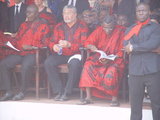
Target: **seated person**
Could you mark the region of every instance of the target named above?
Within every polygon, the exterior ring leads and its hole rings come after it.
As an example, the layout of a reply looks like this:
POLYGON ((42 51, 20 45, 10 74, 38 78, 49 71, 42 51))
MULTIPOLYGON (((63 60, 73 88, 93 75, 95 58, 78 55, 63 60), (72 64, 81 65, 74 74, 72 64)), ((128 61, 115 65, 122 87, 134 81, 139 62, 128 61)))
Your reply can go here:
POLYGON ((109 16, 109 9, 107 8, 102 8, 99 12, 98 16, 99 22, 100 23, 102 23, 104 19, 108 14, 109 16))
POLYGON ((70 95, 74 86, 74 85, 79 79, 81 71, 81 62, 80 60, 75 58, 70 60, 68 59, 75 54, 80 53, 79 48, 79 46, 80 48, 85 40, 86 40, 87 36, 88 29, 86 25, 86 24, 81 21, 77 20, 77 14, 76 9, 74 6, 68 5, 64 7, 63 12, 63 16, 64 22, 57 24, 54 30, 53 38, 49 45, 52 55, 51 55, 46 59, 45 64, 45 69, 47 73, 49 81, 53 91, 53 93, 57 94, 57 95, 54 99, 54 100, 59 101, 64 101, 69 99, 69 96, 67 95, 70 95), (68 78, 65 86, 64 87, 60 78, 58 69, 57 68, 57 67, 62 64, 68 64, 69 71, 68 76, 68 78))
POLYGON ((95 4, 97 3, 97 0, 88 0, 90 8, 94 8, 95 4))
POLYGON ((160 24, 160 8, 156 8, 158 9, 154 9, 151 13, 151 21, 155 22, 159 24, 160 24))
POLYGON ((35 65, 36 60, 35 51, 35 47, 42 47, 47 46, 48 42, 50 38, 49 29, 48 25, 40 18, 38 16, 38 9, 36 5, 31 5, 27 7, 26 14, 28 21, 25 22, 21 25, 17 34, 13 40, 11 42, 16 48, 20 50, 21 51, 17 51, 16 54, 12 54, 1 60, 0 65, 0 90, 2 90, 6 91, 6 92, 2 98, 1 97, 0 101, 11 100, 9 99, 15 100, 19 100, 24 99, 25 94, 27 89, 28 81, 31 75, 32 71, 33 65, 35 65), (11 83, 12 76, 11 73, 11 69, 13 69, 17 64, 21 64, 22 66, 21 71, 20 88, 19 93, 14 96, 11 83))
POLYGON ((87 0, 59 0, 61 1, 59 7, 59 13, 60 13, 58 17, 58 21, 62 22, 61 21, 63 20, 62 13, 64 6, 69 5, 75 6, 77 10, 77 16, 80 17, 83 11, 89 9, 89 4, 87 0))
POLYGON ((98 15, 96 11, 94 10, 85 10, 82 14, 82 20, 86 23, 87 23, 89 30, 89 34, 91 34, 97 27, 98 25, 99 27, 98 15))
POLYGON ((125 15, 123 15, 121 14, 117 16, 117 24, 121 26, 127 27, 129 24, 127 16, 125 15))
POLYGON ((83 69, 79 85, 79 87, 85 90, 86 92, 86 97, 80 104, 84 105, 85 104, 91 104, 92 102, 92 97, 90 96, 93 96, 101 98, 108 99, 112 100, 111 106, 115 106, 119 105, 118 98, 117 99, 118 96, 120 80, 122 76, 124 67, 123 55, 122 48, 122 44, 124 33, 124 29, 121 28, 123 27, 116 26, 116 21, 114 16, 106 16, 102 24, 102 26, 98 27, 88 38, 85 43, 85 47, 92 51, 93 52, 91 56, 87 59, 83 69), (95 51, 96 50, 100 50, 106 53, 108 55, 112 55, 110 54, 116 55, 116 57, 113 61, 106 58, 104 58, 100 59, 100 54, 95 51))

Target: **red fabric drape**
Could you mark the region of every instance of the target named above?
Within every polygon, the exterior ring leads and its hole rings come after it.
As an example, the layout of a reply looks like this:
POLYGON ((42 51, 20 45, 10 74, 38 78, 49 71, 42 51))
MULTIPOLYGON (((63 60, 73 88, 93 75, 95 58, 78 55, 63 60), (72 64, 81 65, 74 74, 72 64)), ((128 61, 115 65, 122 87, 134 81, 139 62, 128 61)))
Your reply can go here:
POLYGON ((141 22, 137 22, 137 24, 131 29, 127 35, 125 35, 124 39, 127 40, 128 40, 134 35, 138 35, 140 31, 143 26, 149 23, 150 19, 145 20, 147 21, 141 22))

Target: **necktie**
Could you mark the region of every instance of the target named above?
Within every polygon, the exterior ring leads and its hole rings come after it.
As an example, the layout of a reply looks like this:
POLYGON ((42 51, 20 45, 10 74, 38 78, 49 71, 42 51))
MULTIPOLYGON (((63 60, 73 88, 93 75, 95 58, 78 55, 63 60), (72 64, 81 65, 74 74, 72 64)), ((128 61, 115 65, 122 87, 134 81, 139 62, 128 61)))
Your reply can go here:
POLYGON ((15 15, 18 15, 19 11, 18 13, 18 6, 19 8, 18 4, 16 7, 16 11, 15 15))

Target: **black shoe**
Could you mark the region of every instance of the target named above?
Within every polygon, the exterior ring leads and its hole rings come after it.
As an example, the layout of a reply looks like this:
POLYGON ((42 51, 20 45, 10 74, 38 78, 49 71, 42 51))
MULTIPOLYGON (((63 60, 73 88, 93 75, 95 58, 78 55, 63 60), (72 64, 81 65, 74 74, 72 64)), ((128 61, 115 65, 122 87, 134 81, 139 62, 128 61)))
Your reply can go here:
POLYGON ((19 93, 12 98, 12 100, 16 101, 19 100, 23 100, 24 98, 24 93, 21 92, 19 93))
POLYGON ((56 95, 57 96, 53 99, 56 101, 60 101, 61 95, 62 94, 60 94, 56 95))
POLYGON ((116 107, 120 106, 120 104, 118 100, 114 101, 111 101, 110 107, 111 106, 112 107, 116 107))
POLYGON ((13 96, 13 95, 14 94, 10 93, 7 92, 0 100, 0 101, 4 101, 11 100, 13 96))
POLYGON ((60 99, 60 101, 65 101, 69 100, 69 97, 66 95, 62 95, 60 99))
POLYGON ((93 104, 93 101, 90 99, 84 99, 82 102, 81 100, 79 104, 78 102, 78 105, 82 105, 93 104))

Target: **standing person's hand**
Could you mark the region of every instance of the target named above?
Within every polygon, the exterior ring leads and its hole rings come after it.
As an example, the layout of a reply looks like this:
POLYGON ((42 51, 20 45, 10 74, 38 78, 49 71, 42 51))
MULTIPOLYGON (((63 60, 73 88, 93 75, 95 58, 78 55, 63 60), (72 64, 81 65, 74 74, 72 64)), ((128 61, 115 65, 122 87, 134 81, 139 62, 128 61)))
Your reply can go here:
POLYGON ((132 44, 129 42, 128 45, 127 44, 124 48, 125 50, 128 54, 132 52, 133 48, 132 44))

